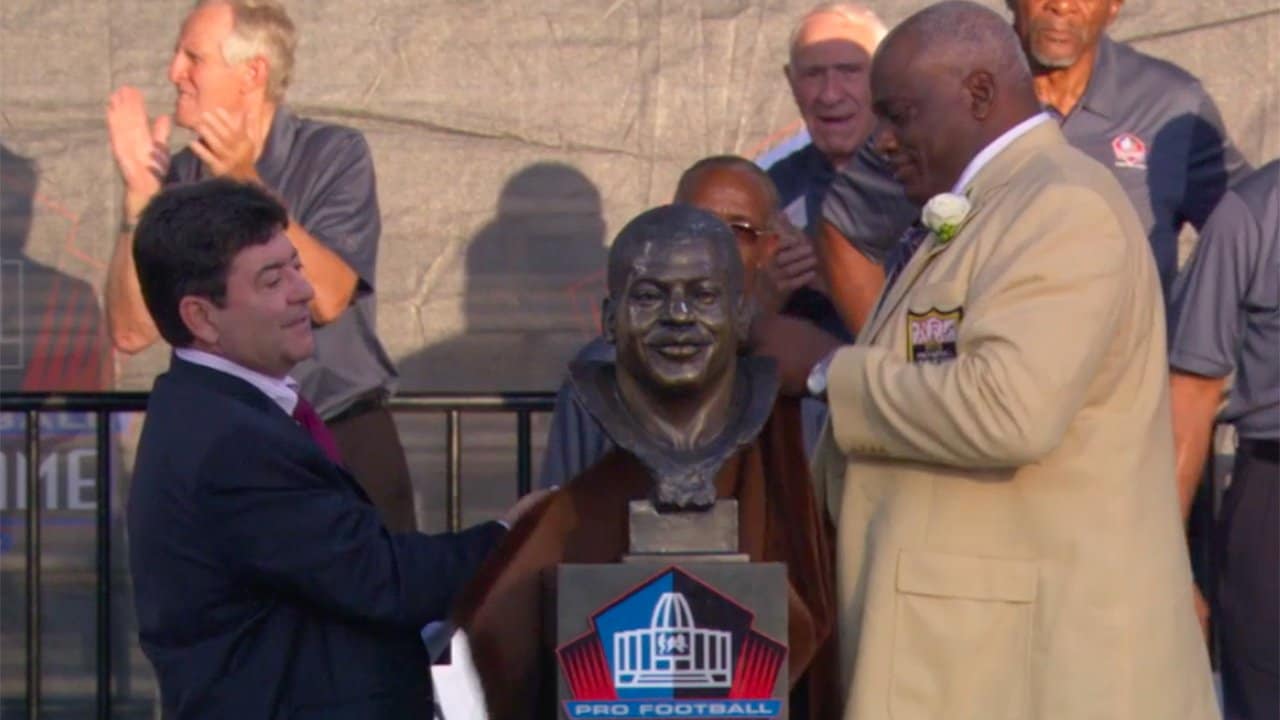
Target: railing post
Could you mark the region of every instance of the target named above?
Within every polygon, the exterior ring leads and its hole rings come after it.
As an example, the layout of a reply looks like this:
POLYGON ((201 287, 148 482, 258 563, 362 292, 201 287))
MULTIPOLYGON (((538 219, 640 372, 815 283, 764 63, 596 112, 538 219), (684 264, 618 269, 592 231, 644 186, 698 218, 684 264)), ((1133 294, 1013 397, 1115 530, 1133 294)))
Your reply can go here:
POLYGON ((458 532, 462 527, 461 512, 461 414, 459 409, 448 409, 446 419, 447 449, 447 477, 446 496, 447 530, 451 532, 458 532))
POLYGON ((41 497, 39 477, 40 455, 40 443, 39 410, 31 409, 26 411, 25 439, 26 443, 26 589, 27 632, 26 641, 26 679, 27 717, 31 720, 39 720, 41 706, 41 554, 41 534, 40 529, 41 497))
POLYGON ((111 566, 111 493, 110 411, 98 410, 95 416, 95 423, 97 451, 96 458, 98 489, 96 515, 97 559, 97 617, 96 640, 97 670, 97 717, 101 720, 109 720, 111 716, 111 683, 112 679, 111 654, 111 591, 112 587, 111 566))
POLYGON ((517 476, 518 496, 523 496, 531 491, 531 419, 529 411, 521 408, 517 413, 517 476))

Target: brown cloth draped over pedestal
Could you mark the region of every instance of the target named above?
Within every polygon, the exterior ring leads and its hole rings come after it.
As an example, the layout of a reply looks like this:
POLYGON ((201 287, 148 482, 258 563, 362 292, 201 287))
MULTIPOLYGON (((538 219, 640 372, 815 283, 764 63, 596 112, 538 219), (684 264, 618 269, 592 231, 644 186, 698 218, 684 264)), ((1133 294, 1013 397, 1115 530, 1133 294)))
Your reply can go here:
MULTIPOLYGON (((514 527, 460 598, 454 621, 467 632, 491 720, 537 720, 557 718, 555 646, 555 569, 558 563, 617 563, 628 550, 628 501, 649 497, 653 482, 639 461, 627 452, 615 449, 548 499, 514 527)), ((794 398, 779 398, 759 437, 733 454, 716 475, 718 498, 736 498, 739 505, 739 549, 753 561, 785 563, 788 571, 789 663, 793 707, 806 707, 805 717, 793 714, 793 720, 829 718, 839 715, 835 638, 834 575, 831 522, 817 508, 802 442, 799 404, 794 398)))

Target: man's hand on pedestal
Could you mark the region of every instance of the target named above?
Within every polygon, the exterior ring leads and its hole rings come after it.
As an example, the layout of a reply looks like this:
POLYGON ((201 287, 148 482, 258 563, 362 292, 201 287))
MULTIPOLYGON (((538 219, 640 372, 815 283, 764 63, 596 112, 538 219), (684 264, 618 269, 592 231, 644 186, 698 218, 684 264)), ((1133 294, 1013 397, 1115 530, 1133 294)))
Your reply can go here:
POLYGON ((534 490, 522 497, 498 520, 508 528, 512 528, 517 522, 534 508, 540 504, 542 500, 556 490, 556 488, 534 490))

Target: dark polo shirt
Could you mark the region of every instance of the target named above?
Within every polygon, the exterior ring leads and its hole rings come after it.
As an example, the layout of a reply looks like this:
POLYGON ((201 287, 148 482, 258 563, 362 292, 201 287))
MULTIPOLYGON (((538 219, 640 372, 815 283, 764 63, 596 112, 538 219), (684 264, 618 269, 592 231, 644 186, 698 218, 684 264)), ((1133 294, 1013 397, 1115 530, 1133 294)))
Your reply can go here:
MULTIPOLYGON (((811 143, 769 167, 767 171, 778 190, 781 206, 793 225, 804 229, 811 238, 817 238, 822 220, 830 221, 862 254, 880 264, 902 232, 918 216, 918 210, 907 201, 900 186, 892 177, 883 160, 865 145, 844 171, 837 173, 823 154, 811 143)), ((828 297, 816 291, 802 288, 792 294, 783 310, 786 314, 808 319, 832 334, 851 343, 852 339, 828 297)))
POLYGON ((905 231, 919 216, 919 209, 907 199, 900 184, 895 180, 885 160, 872 149, 873 139, 869 139, 850 162, 835 178, 822 205, 822 216, 836 229, 863 255, 877 264, 882 264, 905 231))
MULTIPOLYGON (((1196 78, 1174 64, 1148 56, 1104 36, 1100 41, 1090 82, 1077 106, 1064 118, 1051 109, 1046 110, 1058 119, 1069 142, 1112 170, 1145 225, 1166 295, 1177 271, 1177 238, 1185 222, 1200 229, 1230 183, 1250 171, 1247 162, 1227 137, 1218 109, 1196 78)), ((824 207, 825 217, 868 258, 880 263, 918 212, 894 188, 898 185, 868 144, 833 184, 824 207)))
POLYGON ((1166 297, 1177 271, 1177 238, 1185 222, 1200 230, 1230 184, 1250 171, 1246 161, 1227 136, 1218 108, 1195 77, 1173 64, 1147 55, 1103 36, 1100 40, 1090 81, 1080 101, 1065 118, 1050 109, 1070 143, 1111 169, 1134 206, 1147 231, 1166 297))
MULTIPOLYGON (((355 129, 303 119, 281 105, 277 110, 256 168, 265 185, 278 195, 294 220, 351 266, 360 279, 352 305, 333 322, 315 328, 315 357, 299 364, 291 374, 300 384, 300 391, 325 419, 331 419, 359 399, 374 392, 393 390, 398 375, 376 335, 374 280, 381 225, 372 157, 365 138, 355 129)), ((174 157, 165 183, 193 182, 205 178, 203 163, 188 148, 174 157)))
POLYGON ((1223 420, 1234 424, 1241 438, 1280 440, 1280 161, 1274 161, 1251 174, 1226 193, 1205 224, 1195 253, 1174 287, 1171 300, 1173 333, 1169 363, 1176 370, 1208 377, 1225 377, 1233 371, 1237 372, 1223 420))

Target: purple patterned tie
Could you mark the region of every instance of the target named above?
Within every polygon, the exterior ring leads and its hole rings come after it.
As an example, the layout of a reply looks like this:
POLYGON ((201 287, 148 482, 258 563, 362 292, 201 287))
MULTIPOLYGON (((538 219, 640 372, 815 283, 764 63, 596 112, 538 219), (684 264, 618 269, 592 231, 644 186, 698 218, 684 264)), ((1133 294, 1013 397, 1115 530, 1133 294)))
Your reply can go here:
POLYGON ((878 313, 889 294, 894 283, 919 248, 923 241, 929 234, 929 230, 921 224, 917 223, 909 227, 891 250, 885 261, 885 281, 874 309, 872 315, 878 313))
POLYGON ((885 264, 886 272, 882 295, 887 295, 903 270, 929 234, 928 228, 917 222, 908 228, 888 256, 885 264))
POLYGON ((305 429, 329 459, 336 464, 341 464, 341 457, 334 437, 312 405, 299 395, 292 417, 305 429))

